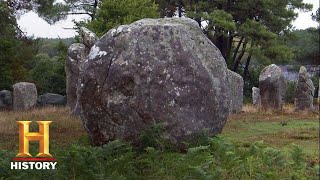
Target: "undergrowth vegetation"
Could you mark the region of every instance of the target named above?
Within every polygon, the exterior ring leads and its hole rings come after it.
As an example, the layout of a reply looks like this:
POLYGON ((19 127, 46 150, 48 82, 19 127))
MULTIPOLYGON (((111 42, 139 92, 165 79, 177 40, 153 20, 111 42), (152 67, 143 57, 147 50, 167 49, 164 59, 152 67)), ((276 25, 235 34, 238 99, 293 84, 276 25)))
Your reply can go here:
POLYGON ((153 178, 160 179, 282 179, 286 178, 291 179, 303 179, 307 177, 317 177, 319 170, 319 166, 312 167, 308 166, 303 154, 302 149, 293 145, 288 157, 280 150, 270 147, 265 146, 262 142, 256 142, 247 148, 240 148, 222 138, 215 137, 206 139, 204 144, 193 147, 189 147, 186 153, 181 153, 174 151, 158 149, 153 146, 148 147, 143 150, 137 149, 121 141, 114 141, 101 147, 97 147, 74 145, 62 150, 56 149, 54 154, 57 159, 58 163, 56 170, 10 170, 9 166, 11 159, 16 154, 3 150, 0 151, 0 173, 2 178, 15 179, 25 178, 32 179, 119 179, 149 179, 153 178))

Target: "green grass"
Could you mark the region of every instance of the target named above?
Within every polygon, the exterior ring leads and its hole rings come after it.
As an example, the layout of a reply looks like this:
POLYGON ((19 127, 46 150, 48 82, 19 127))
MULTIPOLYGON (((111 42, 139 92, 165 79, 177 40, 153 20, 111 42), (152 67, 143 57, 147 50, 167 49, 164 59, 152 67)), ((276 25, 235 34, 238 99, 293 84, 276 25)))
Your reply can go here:
POLYGON ((235 119, 229 120, 220 136, 225 138, 228 140, 241 146, 247 146, 254 142, 258 141, 262 141, 268 145, 281 149, 285 150, 287 152, 293 144, 295 144, 302 148, 308 157, 310 161, 319 161, 319 121, 317 116, 307 115, 306 119, 295 119, 284 116, 281 118, 274 116, 262 121, 251 117, 252 118, 245 117, 239 120, 235 119))

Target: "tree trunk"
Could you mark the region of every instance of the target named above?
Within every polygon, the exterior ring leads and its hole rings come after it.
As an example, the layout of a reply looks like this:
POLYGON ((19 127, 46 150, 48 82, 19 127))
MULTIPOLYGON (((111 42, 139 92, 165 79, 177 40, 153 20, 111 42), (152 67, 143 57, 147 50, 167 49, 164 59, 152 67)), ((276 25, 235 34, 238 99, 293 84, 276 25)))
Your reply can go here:
POLYGON ((226 55, 226 59, 225 60, 229 62, 230 62, 231 52, 232 48, 233 36, 232 37, 231 32, 229 32, 230 35, 229 36, 227 46, 226 55))
POLYGON ((178 13, 179 17, 182 17, 182 0, 179 0, 178 3, 178 13))
POLYGON ((98 0, 95 0, 93 6, 93 12, 91 17, 92 21, 95 20, 96 13, 98 4, 98 0))
POLYGON ((241 38, 236 48, 233 53, 233 57, 231 62, 235 63, 236 58, 239 50, 241 46, 244 39, 244 37, 241 37, 241 38))
POLYGON ((246 39, 243 44, 243 46, 241 52, 235 61, 233 65, 233 67, 232 71, 237 72, 238 67, 241 60, 245 52, 246 48, 246 46, 248 42, 246 39))
POLYGON ((244 69, 243 78, 244 82, 246 82, 246 78, 249 70, 250 61, 251 61, 252 54, 250 53, 246 61, 245 68, 244 69))

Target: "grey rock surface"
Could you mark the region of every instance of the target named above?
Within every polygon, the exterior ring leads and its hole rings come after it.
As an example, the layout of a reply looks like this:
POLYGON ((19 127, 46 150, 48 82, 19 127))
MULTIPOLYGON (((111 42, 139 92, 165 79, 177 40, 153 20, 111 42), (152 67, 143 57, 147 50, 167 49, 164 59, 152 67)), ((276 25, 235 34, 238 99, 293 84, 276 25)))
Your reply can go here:
POLYGON ((3 90, 1 91, 0 92, 0 108, 10 108, 12 106, 13 102, 12 96, 12 92, 7 90, 3 90))
POLYGON ((88 133, 94 145, 102 145, 114 139, 120 139, 139 144, 139 135, 144 131, 159 123, 165 125, 165 131, 163 135, 170 142, 180 148, 184 147, 183 142, 192 139, 197 134, 206 129, 210 136, 221 132, 226 122, 229 112, 230 96, 231 90, 228 83, 226 63, 217 47, 203 34, 197 23, 193 20, 185 18, 166 18, 164 19, 144 19, 128 25, 123 25, 109 31, 93 46, 88 57, 83 64, 83 70, 80 77, 80 85, 78 91, 78 100, 81 112, 81 118, 88 133))
POLYGON ((227 70, 228 77, 230 85, 231 91, 230 112, 232 113, 242 112, 243 102, 243 90, 244 82, 242 77, 238 74, 230 70, 227 70))
POLYGON ((80 30, 81 39, 81 43, 85 45, 86 49, 86 51, 88 54, 91 48, 95 43, 98 39, 98 38, 95 33, 94 33, 88 29, 84 27, 81 27, 80 30))
POLYGON ((261 106, 261 102, 260 89, 256 87, 252 87, 252 94, 253 106, 256 108, 260 108, 261 106))
POLYGON ((297 84, 295 91, 295 104, 296 110, 304 110, 306 109, 313 110, 313 99, 315 88, 311 79, 311 75, 307 72, 307 69, 303 66, 301 66, 299 72, 299 76, 297 84))
POLYGON ((77 104, 77 94, 76 94, 79 77, 80 72, 82 68, 81 69, 81 65, 85 59, 87 55, 85 51, 86 48, 84 44, 76 43, 70 46, 68 50, 68 55, 65 62, 66 83, 67 104, 70 109, 72 115, 77 115, 79 114, 79 110, 77 104))
POLYGON ((37 104, 40 106, 46 106, 50 105, 55 106, 61 106, 66 104, 67 103, 67 99, 66 96, 61 95, 57 94, 49 93, 45 93, 47 94, 44 94, 38 97, 37 104))
POLYGON ((263 69, 259 77, 259 86, 261 98, 261 104, 263 109, 266 110, 281 110, 284 103, 284 96, 286 91, 287 85, 287 83, 285 79, 281 69, 276 65, 275 64, 271 64, 263 69))
POLYGON ((16 111, 20 111, 27 110, 36 105, 37 99, 37 90, 35 84, 27 82, 20 82, 13 85, 13 110, 16 111))

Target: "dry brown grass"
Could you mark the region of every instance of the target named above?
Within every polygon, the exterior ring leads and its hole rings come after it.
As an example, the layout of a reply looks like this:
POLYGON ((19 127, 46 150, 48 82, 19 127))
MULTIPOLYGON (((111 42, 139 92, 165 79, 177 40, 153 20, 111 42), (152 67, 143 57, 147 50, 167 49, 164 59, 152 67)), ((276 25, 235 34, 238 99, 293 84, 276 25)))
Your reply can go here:
POLYGON ((50 125, 50 139, 52 145, 63 145, 68 144, 77 140, 82 137, 87 135, 83 127, 81 120, 77 118, 69 116, 69 112, 68 108, 62 107, 48 107, 44 108, 39 108, 21 112, 8 111, 4 111, 0 112, 0 124, 1 122, 0 131, 0 147, 7 149, 15 148, 18 144, 18 126, 16 121, 26 120, 33 121, 30 128, 30 131, 38 131, 37 124, 35 121, 44 120, 48 120, 53 121, 50 125))
POLYGON ((282 110, 283 111, 276 111, 278 112, 272 111, 264 111, 259 109, 255 107, 250 104, 247 104, 243 106, 242 112, 235 114, 230 115, 229 120, 233 120, 254 121, 278 121, 299 120, 303 119, 307 120, 309 119, 310 120, 319 119, 319 113, 315 112, 305 111, 295 111, 294 105, 292 104, 285 104, 282 110))

